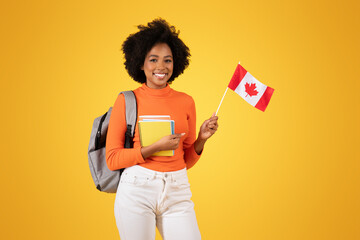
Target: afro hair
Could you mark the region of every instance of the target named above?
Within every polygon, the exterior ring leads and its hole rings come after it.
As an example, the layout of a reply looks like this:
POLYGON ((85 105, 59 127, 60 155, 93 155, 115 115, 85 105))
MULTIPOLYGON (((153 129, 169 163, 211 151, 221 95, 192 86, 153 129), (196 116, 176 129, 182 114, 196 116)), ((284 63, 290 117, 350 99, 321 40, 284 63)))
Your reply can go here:
POLYGON ((174 64, 173 67, 173 72, 171 77, 168 81, 169 84, 184 71, 189 66, 190 50, 178 36, 181 31, 176 31, 175 27, 169 25, 164 19, 158 18, 145 25, 139 25, 138 27, 139 31, 129 36, 123 43, 122 48, 125 58, 125 67, 131 77, 136 81, 140 83, 146 83, 146 77, 144 71, 140 69, 143 66, 147 53, 151 50, 153 46, 159 43, 166 43, 172 51, 174 64))

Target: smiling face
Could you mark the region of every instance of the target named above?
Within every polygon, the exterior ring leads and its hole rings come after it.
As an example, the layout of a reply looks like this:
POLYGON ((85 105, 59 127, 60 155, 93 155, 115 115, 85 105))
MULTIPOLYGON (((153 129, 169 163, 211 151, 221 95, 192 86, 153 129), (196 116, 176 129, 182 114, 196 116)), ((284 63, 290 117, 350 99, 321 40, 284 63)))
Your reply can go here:
POLYGON ((143 67, 141 68, 144 72, 146 77, 146 84, 149 88, 158 89, 165 88, 168 80, 170 79, 173 72, 173 57, 172 52, 169 46, 165 43, 159 43, 154 45, 150 51, 146 55, 143 67))

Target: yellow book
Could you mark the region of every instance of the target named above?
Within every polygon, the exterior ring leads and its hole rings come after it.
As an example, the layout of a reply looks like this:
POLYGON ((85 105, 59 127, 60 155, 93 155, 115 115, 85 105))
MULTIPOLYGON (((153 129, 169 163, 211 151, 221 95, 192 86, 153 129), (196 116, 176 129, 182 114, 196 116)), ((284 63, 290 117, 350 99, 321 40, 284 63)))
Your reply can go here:
MULTIPOLYGON (((143 120, 138 122, 140 138, 141 146, 148 146, 154 143, 159 140, 163 137, 169 135, 174 134, 174 121, 172 120, 143 120)), ((152 156, 173 156, 175 151, 171 150, 166 150, 164 151, 160 151, 153 154, 152 156)))

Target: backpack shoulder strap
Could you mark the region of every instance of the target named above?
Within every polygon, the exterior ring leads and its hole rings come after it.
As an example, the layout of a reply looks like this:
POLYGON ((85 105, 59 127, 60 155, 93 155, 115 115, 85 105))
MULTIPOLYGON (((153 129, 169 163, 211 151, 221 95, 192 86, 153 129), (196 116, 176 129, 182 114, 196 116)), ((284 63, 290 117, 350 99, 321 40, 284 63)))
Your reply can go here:
POLYGON ((124 91, 119 94, 123 94, 125 98, 126 119, 127 130, 125 134, 125 148, 132 148, 133 146, 133 139, 135 131, 135 127, 137 119, 137 104, 136 97, 133 91, 124 91))

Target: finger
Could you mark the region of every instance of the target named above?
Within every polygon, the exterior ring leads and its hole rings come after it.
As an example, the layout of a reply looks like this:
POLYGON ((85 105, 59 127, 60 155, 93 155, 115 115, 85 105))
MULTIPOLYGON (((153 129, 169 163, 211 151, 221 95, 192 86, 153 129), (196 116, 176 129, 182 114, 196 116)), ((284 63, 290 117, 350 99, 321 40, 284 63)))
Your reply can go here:
POLYGON ((217 121, 218 120, 218 116, 213 116, 208 120, 212 120, 217 121))
POLYGON ((209 122, 208 127, 212 127, 216 125, 216 123, 214 122, 209 122))
POLYGON ((204 121, 204 122, 201 127, 201 128, 206 127, 204 128, 208 127, 208 125, 210 121, 211 120, 208 120, 204 121))
POLYGON ((218 127, 215 126, 209 126, 209 130, 214 130, 218 127))
POLYGON ((209 126, 209 129, 214 130, 216 131, 218 127, 218 124, 216 123, 212 123, 214 124, 209 124, 208 128, 209 126))
POLYGON ((209 131, 212 132, 216 131, 217 129, 218 128, 214 126, 214 127, 209 128, 209 131))
POLYGON ((218 124, 217 121, 211 121, 207 124, 210 126, 211 125, 217 125, 218 124))
POLYGON ((186 134, 184 133, 180 133, 178 134, 174 134, 170 136, 173 138, 180 138, 184 136, 186 134))
POLYGON ((208 120, 211 122, 217 122, 218 120, 216 116, 215 118, 212 118, 208 120))
POLYGON ((212 117, 207 120, 210 122, 215 122, 219 119, 218 118, 217 116, 213 117, 212 117))

